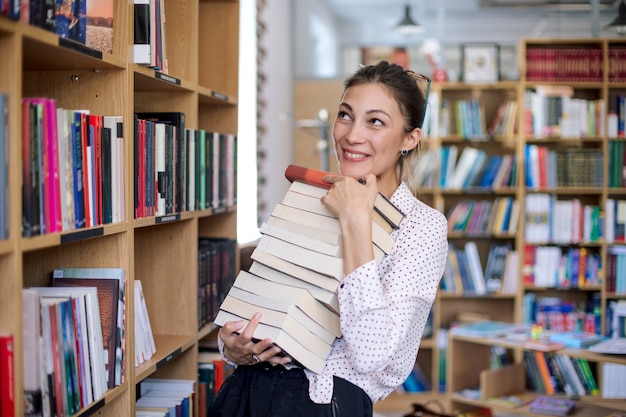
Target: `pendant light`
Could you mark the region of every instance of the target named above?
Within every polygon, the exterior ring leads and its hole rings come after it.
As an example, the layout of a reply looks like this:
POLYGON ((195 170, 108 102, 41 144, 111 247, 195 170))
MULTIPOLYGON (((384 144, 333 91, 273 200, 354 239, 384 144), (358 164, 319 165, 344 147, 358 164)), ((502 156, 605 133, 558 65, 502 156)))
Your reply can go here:
POLYGON ((409 4, 406 4, 404 16, 401 20, 395 27, 395 31, 405 36, 409 36, 413 34, 420 33, 424 32, 424 27, 414 21, 411 17, 411 8, 409 4))
POLYGON ((605 27, 605 29, 610 29, 615 31, 622 36, 626 35, 626 5, 623 0, 622 0, 619 6, 618 15, 610 24, 605 27))

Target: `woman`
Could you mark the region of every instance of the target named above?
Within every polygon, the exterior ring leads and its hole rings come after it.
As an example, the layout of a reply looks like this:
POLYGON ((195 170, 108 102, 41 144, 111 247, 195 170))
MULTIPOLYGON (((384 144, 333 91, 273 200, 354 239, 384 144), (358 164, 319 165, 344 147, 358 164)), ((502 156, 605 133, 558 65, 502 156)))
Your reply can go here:
POLYGON ((372 416, 373 403, 384 398, 404 381, 413 368, 422 335, 443 271, 447 253, 447 221, 441 213, 419 201, 409 188, 412 182, 411 167, 417 156, 425 107, 425 98, 418 86, 419 76, 397 65, 382 62, 373 66, 362 67, 346 81, 333 129, 333 135, 340 175, 329 175, 323 179, 333 185, 321 201, 338 219, 342 231, 344 278, 338 290, 342 336, 336 339, 321 375, 292 365, 268 339, 253 343, 252 336, 261 316, 254 316, 244 329, 244 322, 228 322, 220 330, 217 338, 225 360, 239 366, 214 399, 209 416, 372 416), (372 212, 378 191, 389 199, 406 215, 398 229, 392 232, 396 242, 391 254, 385 256, 379 265, 375 261, 372 245, 372 212))

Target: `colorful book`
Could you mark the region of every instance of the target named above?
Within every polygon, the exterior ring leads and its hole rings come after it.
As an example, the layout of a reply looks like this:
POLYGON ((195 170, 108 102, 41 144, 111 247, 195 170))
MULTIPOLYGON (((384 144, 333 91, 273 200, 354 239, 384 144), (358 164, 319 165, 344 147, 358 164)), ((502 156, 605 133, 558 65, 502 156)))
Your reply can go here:
POLYGON ((531 412, 540 414, 560 416, 567 416, 574 410, 576 402, 568 398, 548 396, 541 395, 534 400, 530 404, 529 408, 531 412))
POLYGON ((549 334, 549 340, 555 342, 559 342, 563 344, 565 348, 586 348, 600 342, 605 339, 602 335, 599 335, 594 333, 590 333, 575 331, 571 332, 553 333, 549 334))

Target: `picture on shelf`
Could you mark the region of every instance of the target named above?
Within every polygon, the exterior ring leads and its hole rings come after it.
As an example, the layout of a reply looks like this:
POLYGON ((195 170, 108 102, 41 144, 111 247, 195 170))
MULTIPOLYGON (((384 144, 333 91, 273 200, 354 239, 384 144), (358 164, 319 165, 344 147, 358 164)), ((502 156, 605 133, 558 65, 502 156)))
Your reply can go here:
POLYGON ((499 55, 499 45, 494 43, 488 43, 486 44, 463 44, 461 47, 461 66, 462 81, 467 83, 486 82, 495 82, 499 81, 500 64, 499 55))

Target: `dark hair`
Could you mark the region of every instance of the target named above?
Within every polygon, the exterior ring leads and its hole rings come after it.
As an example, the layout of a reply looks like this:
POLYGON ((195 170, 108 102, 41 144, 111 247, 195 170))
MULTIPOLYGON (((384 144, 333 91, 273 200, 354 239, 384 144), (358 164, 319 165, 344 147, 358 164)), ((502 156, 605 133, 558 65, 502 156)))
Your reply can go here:
POLYGON ((412 71, 407 71, 399 65, 382 61, 375 65, 364 66, 344 81, 344 92, 351 86, 368 83, 379 83, 385 86, 391 93, 399 104, 402 113, 405 120, 405 131, 409 132, 414 129, 422 126, 425 107, 425 98, 423 93, 417 84, 418 79, 412 75, 412 71))

